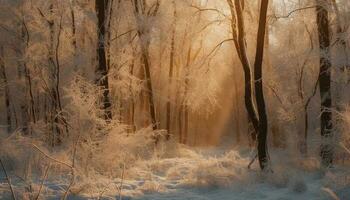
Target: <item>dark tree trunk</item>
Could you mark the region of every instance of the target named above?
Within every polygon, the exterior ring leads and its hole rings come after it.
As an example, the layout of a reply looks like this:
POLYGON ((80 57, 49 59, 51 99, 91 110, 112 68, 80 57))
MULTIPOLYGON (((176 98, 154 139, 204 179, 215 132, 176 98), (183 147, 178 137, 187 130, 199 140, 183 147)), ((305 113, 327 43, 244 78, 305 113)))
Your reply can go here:
MULTIPOLYGON (((107 23, 106 30, 106 55, 107 69, 109 70, 111 66, 111 31, 111 27, 113 14, 114 0, 109 0, 109 4, 106 4, 108 11, 107 13, 108 17, 105 23, 107 23)), ((119 3, 118 6, 120 5, 119 3)))
POLYGON ((4 84, 4 90, 5 96, 4 94, 5 100, 6 113, 7 117, 6 119, 7 121, 7 129, 8 133, 11 133, 12 129, 11 111, 10 103, 9 88, 8 83, 5 66, 3 47, 1 45, 0 50, 0 65, 1 73, 4 84))
POLYGON ((333 136, 332 130, 333 126, 332 121, 332 113, 330 109, 332 108, 331 89, 331 68, 330 53, 329 51, 330 45, 329 22, 327 9, 323 7, 325 3, 323 0, 316 0, 317 4, 316 13, 317 11, 317 24, 319 41, 320 55, 320 61, 319 84, 319 88, 321 99, 321 135, 323 139, 321 146, 321 150, 320 155, 322 159, 322 165, 326 167, 331 166, 333 159, 333 147, 330 140, 333 136))
POLYGON ((56 73, 57 68, 55 60, 55 55, 57 55, 55 52, 55 46, 54 42, 55 38, 55 22, 53 18, 54 14, 54 5, 55 4, 51 3, 49 9, 50 17, 53 19, 47 20, 48 24, 50 33, 49 50, 49 63, 51 76, 49 92, 50 104, 51 102, 50 108, 51 108, 50 112, 50 116, 52 131, 52 147, 56 144, 61 142, 60 139, 61 131, 59 127, 58 117, 56 114, 58 111, 58 96, 56 88, 57 78, 56 73))
POLYGON ((256 140, 256 136, 258 132, 259 127, 258 126, 259 121, 256 113, 254 109, 254 102, 252 98, 252 78, 251 67, 248 58, 245 42, 245 26, 243 17, 242 4, 240 0, 234 0, 235 4, 233 6, 232 0, 227 0, 231 11, 232 20, 236 19, 237 22, 232 21, 231 25, 232 33, 233 38, 236 49, 244 71, 245 91, 244 97, 245 105, 248 115, 248 119, 249 123, 253 126, 254 130, 251 136, 254 142, 256 140))
POLYGON ((257 39, 257 44, 255 62, 254 66, 255 88, 257 108, 259 117, 259 122, 258 145, 258 157, 261 170, 266 170, 269 164, 267 146, 267 131, 268 127, 267 116, 264 97, 263 88, 262 72, 262 68, 264 52, 265 37, 266 27, 266 20, 269 0, 262 0, 261 3, 258 32, 257 39))
POLYGON ((109 94, 109 88, 108 71, 106 57, 106 21, 107 17, 106 16, 106 5, 108 5, 108 0, 96 0, 95 3, 95 7, 97 15, 98 21, 97 27, 98 35, 98 45, 97 49, 98 61, 98 65, 96 70, 97 78, 97 85, 101 87, 103 90, 102 108, 104 111, 104 117, 106 121, 110 121, 112 119, 111 104, 109 94))
MULTIPOLYGON (((135 118, 135 99, 133 91, 133 81, 134 80, 130 79, 129 86, 129 91, 131 96, 131 100, 129 109, 129 113, 130 117, 129 118, 129 122, 131 126, 131 132, 134 133, 135 133, 136 129, 135 118)), ((136 55, 136 51, 134 47, 132 47, 132 61, 130 66, 129 71, 130 76, 134 76, 135 61, 136 55)), ((130 37, 131 39, 131 35, 130 33, 130 37)))
POLYGON ((151 77, 149 62, 150 62, 149 60, 148 51, 145 50, 142 54, 142 59, 143 61, 145 74, 147 87, 148 91, 148 97, 149 109, 151 117, 151 121, 153 129, 153 130, 157 130, 158 129, 158 125, 157 125, 155 108, 153 94, 153 89, 151 77))
MULTIPOLYGON (((72 45, 74 50, 73 55, 74 53, 74 58, 75 60, 77 56, 77 46, 76 29, 76 20, 74 7, 75 5, 75 0, 72 0, 70 6, 71 22, 72 40, 72 45)), ((77 71, 78 69, 78 67, 76 61, 74 60, 74 71, 77 71)))

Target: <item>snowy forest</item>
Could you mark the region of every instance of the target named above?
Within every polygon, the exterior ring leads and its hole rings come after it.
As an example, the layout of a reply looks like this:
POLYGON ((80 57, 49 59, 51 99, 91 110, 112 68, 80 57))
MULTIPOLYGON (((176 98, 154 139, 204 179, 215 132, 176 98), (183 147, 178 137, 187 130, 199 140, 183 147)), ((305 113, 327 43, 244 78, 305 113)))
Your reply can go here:
POLYGON ((252 199, 279 200, 350 200, 350 0, 40 0, 0 0, 0 199, 26 200, 55 199, 178 200, 248 200, 252 199))

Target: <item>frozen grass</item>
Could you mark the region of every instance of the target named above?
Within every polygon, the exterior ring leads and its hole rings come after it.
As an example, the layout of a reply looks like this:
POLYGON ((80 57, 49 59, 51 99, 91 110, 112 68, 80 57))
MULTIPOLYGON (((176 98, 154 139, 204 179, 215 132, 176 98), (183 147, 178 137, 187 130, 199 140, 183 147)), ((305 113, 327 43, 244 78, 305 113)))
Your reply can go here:
MULTIPOLYGON (((148 159, 139 159, 123 169, 119 177, 115 177, 97 172, 91 173, 89 177, 81 178, 71 189, 71 193, 68 199, 137 199, 141 200, 152 199, 192 199, 196 200, 209 199, 277 199, 284 200, 291 199, 332 199, 328 192, 332 191, 344 200, 350 193, 349 183, 350 179, 348 169, 337 167, 326 173, 309 166, 304 169, 305 164, 301 167, 289 166, 282 162, 274 169, 274 173, 262 175, 258 169, 247 170, 249 159, 240 155, 237 151, 226 151, 214 149, 202 151, 198 149, 190 149, 184 146, 169 144, 163 147, 170 146, 176 149, 171 154, 159 152, 148 159)), ((42 192, 42 197, 49 199, 60 199, 70 181, 64 176, 52 176, 45 182, 42 192)), ((24 190, 23 183, 12 175, 15 190, 23 197, 29 196, 31 192, 24 190)), ((0 199, 10 198, 9 189, 1 173, 0 199)), ((37 191, 40 185, 40 179, 33 180, 32 190, 37 191)), ((281 157, 283 153, 273 155, 275 160, 281 157)))

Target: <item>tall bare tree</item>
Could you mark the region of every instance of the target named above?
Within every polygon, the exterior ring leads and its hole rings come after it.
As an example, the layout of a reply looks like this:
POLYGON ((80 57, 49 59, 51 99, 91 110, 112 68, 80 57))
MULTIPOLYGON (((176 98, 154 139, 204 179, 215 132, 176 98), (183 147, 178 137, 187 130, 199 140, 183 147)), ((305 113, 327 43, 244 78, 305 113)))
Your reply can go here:
POLYGON ((5 65, 4 56, 4 49, 2 45, 0 48, 0 67, 2 79, 4 89, 5 105, 6 109, 7 131, 10 133, 12 130, 11 110, 10 103, 9 87, 8 82, 5 65))
POLYGON ((152 5, 148 6, 146 0, 132 0, 137 27, 137 33, 140 40, 141 52, 142 63, 144 68, 144 73, 146 81, 146 84, 148 92, 148 99, 149 109, 153 131, 154 130, 158 129, 158 126, 156 118, 156 113, 154 100, 153 93, 153 88, 151 76, 151 67, 149 55, 149 46, 150 42, 148 38, 146 38, 150 33, 150 27, 146 27, 141 23, 143 23, 142 19, 154 17, 157 15, 160 4, 158 0, 152 5))
MULTIPOLYGON (((22 67, 22 68, 24 79, 23 83, 24 82, 26 84, 23 84, 25 97, 24 99, 25 101, 22 107, 24 108, 23 113, 26 117, 23 117, 24 122, 24 126, 23 128, 25 133, 29 133, 31 131, 28 126, 28 122, 36 123, 36 118, 34 97, 32 80, 30 67, 29 69, 26 59, 20 59, 23 61, 18 64, 22 67)), ((21 43, 24 45, 21 45, 21 57, 24 57, 25 53, 29 47, 30 43, 30 35, 26 20, 25 19, 24 15, 22 12, 21 21, 21 43)))
POLYGON ((97 15, 98 23, 97 22, 98 40, 97 54, 98 56, 98 65, 96 69, 97 79, 96 78, 97 84, 97 85, 101 87, 103 89, 103 93, 102 108, 104 111, 104 117, 106 121, 108 121, 112 119, 111 103, 110 100, 109 94, 110 92, 109 87, 108 70, 106 56, 106 23, 107 19, 106 10, 109 0, 96 0, 95 3, 95 7, 97 15))
POLYGON ((317 15, 317 26, 319 42, 320 54, 320 61, 319 84, 319 88, 321 100, 321 135, 323 139, 321 146, 321 150, 320 155, 322 159, 322 165, 326 167, 331 166, 333 159, 333 147, 331 143, 331 140, 333 136, 332 129, 333 129, 332 118, 332 113, 331 111, 332 107, 331 84, 331 67, 332 67, 330 59, 330 44, 329 21, 327 7, 327 2, 323 0, 316 0, 317 5, 316 9, 317 15))
POLYGON ((67 132, 68 130, 67 125, 63 115, 62 114, 62 108, 60 90, 60 68, 59 51, 61 42, 62 24, 63 17, 61 14, 60 19, 58 24, 55 19, 57 14, 57 10, 55 7, 54 1, 50 1, 48 16, 46 16, 42 10, 38 8, 39 13, 43 19, 47 24, 49 29, 49 39, 48 56, 49 78, 49 83, 45 83, 47 86, 47 90, 48 100, 44 100, 47 102, 47 109, 50 116, 45 118, 50 120, 52 132, 52 136, 51 140, 53 145, 61 143, 63 128, 65 125, 67 132))
POLYGON ((174 17, 172 25, 172 32, 171 41, 170 54, 169 73, 168 88, 168 92, 166 120, 166 128, 168 132, 167 137, 167 139, 169 139, 171 135, 171 126, 170 128, 171 122, 171 102, 172 82, 174 69, 174 65, 175 47, 175 42, 176 24, 176 20, 177 16, 176 9, 176 5, 175 0, 172 1, 174 11, 173 12, 173 17, 174 17))
MULTIPOLYGON (((76 19, 75 8, 76 0, 72 0, 70 3, 70 7, 71 21, 72 40, 72 45, 74 50, 73 55, 74 53, 74 59, 76 59, 77 53, 77 46, 76 29, 76 19)), ((78 67, 75 61, 74 62, 74 71, 77 71, 78 69, 78 67)))
POLYGON ((248 118, 249 124, 253 126, 254 130, 251 136, 254 142, 256 140, 256 136, 258 132, 258 125, 259 121, 256 113, 254 107, 254 101, 252 98, 252 75, 251 68, 248 57, 246 47, 245 25, 243 15, 243 5, 242 0, 234 0, 234 4, 231 0, 227 0, 228 4, 230 8, 231 16, 232 16, 231 23, 232 35, 235 47, 237 51, 238 56, 243 68, 244 74, 245 89, 244 100, 246 109, 248 114, 248 118))
POLYGON ((268 153, 267 148, 267 132, 268 126, 266 109, 263 90, 263 77, 262 70, 264 51, 267 15, 269 0, 261 0, 260 14, 259 19, 259 24, 257 38, 256 56, 255 57, 254 70, 255 90, 257 107, 259 119, 258 145, 258 156, 260 167, 263 171, 268 167, 269 163, 268 153))

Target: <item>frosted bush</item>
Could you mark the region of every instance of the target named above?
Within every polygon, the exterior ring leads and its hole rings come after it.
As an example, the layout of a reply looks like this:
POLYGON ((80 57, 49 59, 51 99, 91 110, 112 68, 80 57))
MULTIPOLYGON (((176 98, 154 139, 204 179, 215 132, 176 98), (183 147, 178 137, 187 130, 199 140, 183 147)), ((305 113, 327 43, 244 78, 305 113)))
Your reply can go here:
POLYGON ((212 158, 208 160, 204 158, 198 158, 198 160, 193 162, 188 169, 187 175, 184 176, 183 185, 191 186, 208 187, 228 187, 233 182, 238 181, 242 181, 243 177, 245 177, 241 170, 245 163, 240 160, 240 162, 236 162, 239 160, 236 153, 231 152, 220 158, 212 158))
POLYGON ((69 118, 73 132, 69 137, 73 140, 71 148, 75 148, 73 142, 77 142, 77 155, 78 163, 85 172, 95 170, 100 173, 111 176, 120 176, 122 170, 125 165, 128 168, 134 164, 138 159, 150 159, 153 155, 155 147, 154 138, 163 135, 162 131, 153 131, 151 127, 141 129, 132 134, 127 132, 127 126, 116 120, 112 120, 107 123, 102 116, 103 112, 100 108, 102 91, 95 84, 90 82, 79 76, 76 76, 70 87, 66 89, 67 95, 71 103, 67 106, 69 114, 69 118))

